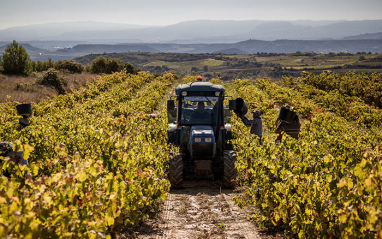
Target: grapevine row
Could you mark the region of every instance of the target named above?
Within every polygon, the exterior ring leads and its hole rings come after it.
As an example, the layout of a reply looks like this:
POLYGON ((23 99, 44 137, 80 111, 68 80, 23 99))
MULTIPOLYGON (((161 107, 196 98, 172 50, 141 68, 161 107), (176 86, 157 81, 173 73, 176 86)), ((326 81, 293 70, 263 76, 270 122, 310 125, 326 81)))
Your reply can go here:
POLYGON ((238 155, 238 171, 242 173, 239 179, 250 186, 245 196, 236 198, 238 204, 254 203, 261 210, 261 215, 254 215, 255 219, 262 225, 267 222, 271 222, 275 225, 285 225, 287 234, 307 238, 327 237, 332 238, 376 237, 380 232, 382 215, 379 213, 382 208, 380 191, 382 167, 381 154, 379 148, 379 144, 382 138, 380 130, 371 130, 354 122, 350 122, 339 115, 326 110, 315 103, 315 97, 308 98, 294 89, 276 84, 264 79, 253 84, 245 80, 236 80, 230 89, 231 94, 243 97, 251 108, 261 108, 265 125, 264 145, 260 147, 254 136, 250 135, 248 130, 234 117, 233 124, 234 132, 238 133, 234 142, 238 155), (275 143, 274 122, 278 113, 274 105, 288 104, 296 107, 299 114, 304 120, 300 137, 298 141, 286 136, 282 143, 275 143))
POLYGON ((327 92, 336 91, 343 95, 359 97, 366 103, 370 105, 381 108, 382 106, 382 73, 373 73, 369 75, 363 74, 356 74, 353 72, 348 72, 342 76, 338 74, 329 72, 330 71, 325 71, 317 76, 313 73, 303 72, 301 82, 306 84, 311 85, 319 89, 327 92))
MULTIPOLYGON (((132 75, 121 72, 106 76, 86 89, 50 100, 34 106, 35 113, 31 126, 19 132, 14 129, 16 123, 9 124, 9 128, 1 131, 1 140, 14 139, 16 149, 23 148, 25 157, 29 153, 30 167, 20 167, 9 161, 3 161, 2 169, 12 173, 12 178, 0 177, 0 201, 1 205, 0 234, 27 238, 50 237, 59 237, 66 238, 79 237, 84 238, 109 237, 113 234, 130 227, 139 225, 164 198, 169 188, 169 184, 165 177, 165 165, 169 156, 166 138, 167 123, 164 117, 151 118, 147 113, 155 110, 164 94, 174 82, 175 76, 170 73, 159 78, 147 73, 132 75)), ((16 119, 15 112, 9 111, 1 117, 6 120, 16 119)))

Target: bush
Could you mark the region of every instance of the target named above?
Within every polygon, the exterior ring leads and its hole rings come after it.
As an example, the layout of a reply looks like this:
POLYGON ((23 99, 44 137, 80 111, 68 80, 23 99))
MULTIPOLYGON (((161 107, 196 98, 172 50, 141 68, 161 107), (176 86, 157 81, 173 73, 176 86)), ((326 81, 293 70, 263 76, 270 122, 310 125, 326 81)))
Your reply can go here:
POLYGON ((123 67, 125 70, 126 68, 126 72, 128 73, 135 74, 136 72, 133 65, 130 63, 125 63, 123 67))
POLYGON ((66 70, 70 72, 71 73, 82 73, 84 70, 84 66, 80 63, 78 63, 72 60, 59 60, 57 63, 55 68, 58 70, 66 70))
POLYGON ((365 61, 366 59, 367 58, 363 55, 362 54, 359 58, 359 61, 365 61))
POLYGON ((105 73, 110 74, 114 72, 118 72, 122 70, 122 65, 120 60, 118 59, 107 59, 107 72, 105 73))
POLYGON ((41 72, 46 71, 50 68, 54 68, 55 66, 55 62, 49 58, 49 60, 47 61, 32 61, 32 63, 33 71, 37 72, 41 72))
POLYGON ((53 68, 51 68, 47 71, 46 71, 42 78, 38 83, 45 86, 49 86, 55 88, 58 92, 60 94, 64 94, 66 91, 63 86, 67 86, 67 83, 65 79, 59 75, 59 72, 53 68))
POLYGON ((104 57, 100 56, 93 60, 91 66, 91 72, 94 73, 98 74, 101 73, 110 74, 114 72, 117 72, 122 70, 122 64, 120 60, 118 59, 108 59, 104 57))
POLYGON ((32 70, 30 57, 29 56, 24 48, 15 41, 12 42, 14 43, 9 44, 4 51, 2 63, 3 69, 4 74, 13 75, 28 75, 31 71, 32 70))

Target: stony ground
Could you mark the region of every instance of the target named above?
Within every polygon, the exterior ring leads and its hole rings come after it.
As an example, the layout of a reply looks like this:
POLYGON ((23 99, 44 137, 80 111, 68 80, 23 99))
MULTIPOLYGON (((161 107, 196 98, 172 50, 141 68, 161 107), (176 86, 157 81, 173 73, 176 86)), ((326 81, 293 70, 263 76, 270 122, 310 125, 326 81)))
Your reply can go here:
POLYGON ((197 238, 217 238, 238 239, 245 238, 249 239, 266 238, 282 238, 279 236, 271 235, 266 235, 260 231, 256 225, 247 219, 248 215, 248 208, 244 209, 240 209, 231 198, 237 193, 231 190, 223 189, 216 183, 208 181, 190 181, 185 183, 184 189, 170 191, 159 214, 154 218, 149 220, 142 226, 138 232, 123 236, 129 238, 156 239, 179 238, 197 238))

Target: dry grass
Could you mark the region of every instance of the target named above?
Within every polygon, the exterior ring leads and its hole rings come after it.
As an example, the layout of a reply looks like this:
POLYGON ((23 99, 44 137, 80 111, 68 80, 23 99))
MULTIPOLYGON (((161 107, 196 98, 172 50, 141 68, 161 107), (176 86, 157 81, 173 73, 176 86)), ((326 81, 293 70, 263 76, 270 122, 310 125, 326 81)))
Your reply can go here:
MULTIPOLYGON (((26 77, 18 76, 10 76, 0 75, 0 103, 8 100, 12 101, 30 103, 37 103, 43 100, 48 98, 52 98, 58 95, 56 88, 48 87, 35 83, 42 77, 41 73, 26 77)), ((81 74, 62 74, 62 76, 66 81, 68 85, 63 88, 69 93, 74 91, 80 88, 85 86, 87 82, 91 82, 97 79, 98 75, 87 73, 83 73, 81 74)))

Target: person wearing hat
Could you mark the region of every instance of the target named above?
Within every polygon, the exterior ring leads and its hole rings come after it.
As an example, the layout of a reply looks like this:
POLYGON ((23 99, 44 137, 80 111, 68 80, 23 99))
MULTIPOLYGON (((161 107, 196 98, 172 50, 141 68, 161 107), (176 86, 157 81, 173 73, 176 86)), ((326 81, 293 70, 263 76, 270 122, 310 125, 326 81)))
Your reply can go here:
POLYGON ((239 115, 243 122, 247 127, 251 126, 250 133, 253 134, 257 135, 259 138, 260 145, 262 145, 262 135, 263 127, 262 120, 260 116, 260 111, 258 110, 253 110, 252 113, 253 119, 250 120, 243 115, 239 115))

